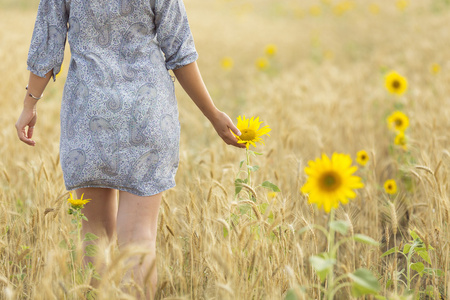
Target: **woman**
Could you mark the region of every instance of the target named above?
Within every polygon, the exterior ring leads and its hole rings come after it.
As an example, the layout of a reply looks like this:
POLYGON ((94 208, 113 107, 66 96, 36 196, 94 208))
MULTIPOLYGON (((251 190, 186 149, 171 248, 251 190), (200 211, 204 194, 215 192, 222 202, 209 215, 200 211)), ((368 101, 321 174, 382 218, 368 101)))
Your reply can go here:
MULTIPOLYGON (((211 123, 219 135, 227 144, 243 148, 231 131, 239 136, 240 132, 225 113, 216 108, 204 84, 196 62, 198 57, 182 0, 41 0, 39 6, 27 62, 30 75, 22 112, 16 124, 19 140, 34 147, 35 142, 32 138, 37 119, 37 104, 48 82, 60 72, 67 36, 71 51, 71 59, 61 105, 61 123, 60 156, 66 190, 76 190, 77 196, 92 199, 82 210, 89 222, 83 221, 83 234, 89 232, 108 238, 111 243, 117 234, 119 248, 133 244, 145 245, 151 252, 142 263, 134 268, 135 274, 142 274, 137 279, 142 284, 143 278, 155 258, 155 248, 158 212, 161 200, 161 193, 175 185, 174 177, 178 167, 179 131, 178 112, 173 82, 168 70, 172 70, 183 88, 211 123), (119 206, 115 197, 119 189, 119 206)), ((146 297, 154 296, 157 279, 156 267, 151 275, 151 291, 146 297)), ((85 263, 91 260, 86 256, 85 263)))

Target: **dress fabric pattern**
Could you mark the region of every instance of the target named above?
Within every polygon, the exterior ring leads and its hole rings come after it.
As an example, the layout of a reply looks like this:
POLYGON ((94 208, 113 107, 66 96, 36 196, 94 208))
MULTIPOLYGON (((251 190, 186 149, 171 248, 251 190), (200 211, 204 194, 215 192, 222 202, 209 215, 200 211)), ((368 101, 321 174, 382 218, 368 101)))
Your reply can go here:
POLYGON ((70 45, 71 57, 61 105, 61 118, 60 157, 66 189, 72 190, 84 187, 102 187, 123 190, 141 196, 153 195, 175 186, 174 178, 178 167, 180 126, 173 82, 168 70, 175 69, 194 62, 198 57, 182 0, 41 0, 39 6, 27 60, 28 70, 41 77, 53 69, 53 81, 60 70, 64 55, 66 36, 70 45))

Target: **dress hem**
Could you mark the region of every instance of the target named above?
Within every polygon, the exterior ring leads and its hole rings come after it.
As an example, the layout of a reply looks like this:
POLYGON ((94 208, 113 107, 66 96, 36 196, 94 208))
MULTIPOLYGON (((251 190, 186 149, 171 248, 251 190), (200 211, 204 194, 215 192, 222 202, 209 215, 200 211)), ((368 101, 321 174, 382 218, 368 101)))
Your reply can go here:
POLYGON ((135 195, 144 197, 148 196, 152 196, 158 194, 162 192, 170 189, 176 186, 176 184, 172 184, 167 187, 162 188, 155 190, 158 192, 147 193, 143 193, 135 189, 124 187, 111 186, 99 184, 98 185, 94 184, 79 184, 81 185, 70 186, 66 186, 66 190, 68 191, 72 191, 76 189, 85 188, 107 188, 114 189, 131 193, 135 195))

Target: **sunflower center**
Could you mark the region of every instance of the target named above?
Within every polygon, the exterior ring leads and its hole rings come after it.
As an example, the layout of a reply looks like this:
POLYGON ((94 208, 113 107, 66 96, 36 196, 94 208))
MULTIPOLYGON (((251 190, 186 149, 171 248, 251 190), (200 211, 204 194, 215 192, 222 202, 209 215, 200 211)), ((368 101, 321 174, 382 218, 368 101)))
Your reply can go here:
POLYGON ((364 160, 366 160, 366 156, 365 155, 361 155, 361 159, 364 160))
POLYGON ((333 171, 328 171, 330 172, 325 172, 321 177, 319 181, 320 188, 325 191, 330 192, 334 191, 340 187, 342 183, 341 176, 340 178, 339 174, 333 171))
POLYGON ((398 127, 402 126, 403 122, 402 119, 396 119, 395 121, 395 125, 398 127))
POLYGON ((393 187, 390 183, 387 187, 388 190, 392 190, 393 188, 393 187))
POLYGON ((251 141, 255 139, 256 137, 256 132, 253 130, 248 128, 246 129, 241 130, 241 135, 239 137, 241 140, 246 141, 251 141))
POLYGON ((397 89, 400 88, 401 84, 400 81, 396 80, 395 79, 392 83, 393 88, 397 89))

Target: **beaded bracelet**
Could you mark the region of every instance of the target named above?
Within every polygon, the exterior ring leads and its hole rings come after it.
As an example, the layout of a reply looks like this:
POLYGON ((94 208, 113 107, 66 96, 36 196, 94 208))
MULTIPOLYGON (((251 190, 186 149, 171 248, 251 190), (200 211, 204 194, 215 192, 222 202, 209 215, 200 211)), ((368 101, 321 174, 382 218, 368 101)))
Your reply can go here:
MULTIPOLYGON (((43 94, 39 97, 37 97, 30 93, 28 93, 29 96, 36 100, 40 100, 42 98, 43 94)), ((28 84, 26 87, 26 90, 28 90, 28 84)))

